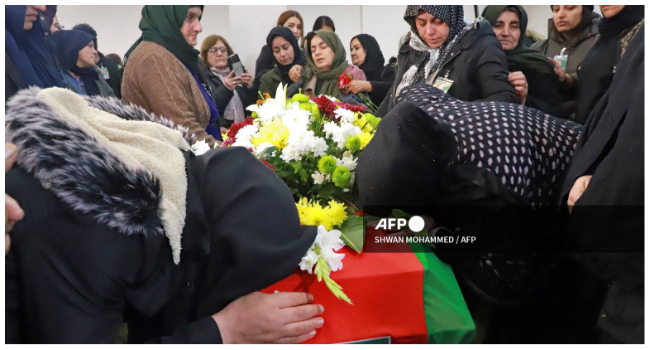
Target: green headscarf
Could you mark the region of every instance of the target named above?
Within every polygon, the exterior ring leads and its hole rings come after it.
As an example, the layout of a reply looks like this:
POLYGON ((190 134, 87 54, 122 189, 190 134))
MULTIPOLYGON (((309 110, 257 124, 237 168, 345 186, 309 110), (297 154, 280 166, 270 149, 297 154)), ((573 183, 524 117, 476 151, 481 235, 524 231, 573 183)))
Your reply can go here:
POLYGON ((340 90, 338 86, 338 79, 348 66, 345 47, 336 33, 328 30, 320 30, 313 33, 322 39, 335 54, 332 62, 331 69, 326 71, 317 69, 312 57, 310 48, 311 40, 308 40, 308 45, 306 54, 307 64, 303 70, 303 87, 304 89, 314 76, 323 82, 319 91, 313 93, 323 94, 335 97, 340 97, 340 90))
POLYGON ((523 6, 517 5, 490 5, 485 7, 481 16, 488 20, 492 26, 495 26, 498 19, 508 6, 516 6, 521 14, 519 17, 521 34, 516 47, 510 51, 505 51, 509 70, 513 72, 517 71, 534 70, 544 74, 555 75, 553 65, 546 56, 523 45, 526 34, 528 19, 527 14, 523 6))
POLYGON ((197 65, 200 52, 187 43, 180 30, 187 16, 188 10, 192 7, 198 7, 203 11, 204 5, 145 5, 142 10, 142 16, 139 27, 142 32, 142 36, 133 44, 126 54, 124 65, 126 65, 129 56, 142 41, 147 41, 156 43, 164 47, 185 65, 193 68, 197 65))

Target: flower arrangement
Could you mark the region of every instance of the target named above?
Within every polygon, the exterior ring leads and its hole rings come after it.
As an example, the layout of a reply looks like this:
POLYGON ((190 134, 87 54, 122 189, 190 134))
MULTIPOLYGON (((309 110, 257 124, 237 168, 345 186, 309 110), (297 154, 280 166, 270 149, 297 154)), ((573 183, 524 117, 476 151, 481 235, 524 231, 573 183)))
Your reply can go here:
POLYGON ((221 147, 245 147, 269 167, 287 184, 295 198, 301 224, 318 226, 319 233, 315 243, 300 264, 301 269, 311 274, 313 269, 319 281, 324 281, 328 287, 337 297, 350 302, 341 289, 329 276, 330 272, 339 270, 342 266, 343 254, 334 253, 345 245, 360 253, 363 242, 363 219, 355 214, 359 210, 354 206, 353 187, 359 154, 373 137, 380 119, 366 112, 364 107, 346 104, 334 98, 323 95, 311 98, 299 92, 287 101, 285 86, 279 85, 274 99, 264 95, 258 103, 247 108, 253 114, 243 122, 234 124, 225 136, 221 147))

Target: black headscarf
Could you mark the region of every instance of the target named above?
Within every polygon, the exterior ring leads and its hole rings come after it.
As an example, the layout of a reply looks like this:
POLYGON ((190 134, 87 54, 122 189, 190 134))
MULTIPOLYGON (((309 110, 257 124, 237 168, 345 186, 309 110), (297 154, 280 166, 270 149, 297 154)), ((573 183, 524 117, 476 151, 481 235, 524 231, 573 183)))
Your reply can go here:
POLYGON ((517 45, 513 50, 505 51, 509 69, 511 72, 520 71, 534 70, 542 74, 555 75, 553 64, 549 61, 547 57, 539 52, 531 49, 523 45, 526 37, 525 33, 527 28, 528 20, 527 14, 523 6, 517 5, 491 5, 485 7, 482 13, 482 17, 489 21, 492 26, 495 26, 501 14, 506 11, 508 6, 514 6, 518 8, 519 12, 519 26, 521 34, 518 41, 517 45))
POLYGON ((142 10, 142 16, 139 27, 142 32, 142 36, 133 44, 126 54, 124 65, 126 65, 128 58, 132 52, 142 41, 147 41, 154 42, 164 47, 170 52, 187 67, 196 67, 199 57, 200 52, 190 45, 187 42, 180 31, 188 12, 191 7, 198 7, 203 11, 204 5, 164 5, 145 5, 142 10))
POLYGON ((267 46, 271 51, 273 59, 274 64, 278 67, 281 73, 283 81, 290 81, 289 72, 292 67, 299 62, 302 55, 298 42, 291 30, 288 28, 279 26, 272 28, 266 40, 267 46), (288 65, 281 65, 277 60, 273 54, 272 47, 273 41, 276 36, 281 36, 290 43, 294 51, 294 57, 292 62, 288 65))
POLYGON ((54 39, 58 49, 57 54, 61 67, 79 76, 86 88, 86 93, 90 96, 101 95, 97 83, 99 76, 94 66, 88 67, 78 67, 77 63, 80 51, 90 43, 93 42, 94 37, 84 32, 76 30, 59 30, 53 34, 54 39))
POLYGON ((23 5, 5 5, 5 50, 15 64, 23 79, 28 86, 37 86, 43 88, 56 86, 61 87, 65 86, 64 81, 56 61, 56 49, 51 43, 46 40, 46 34, 49 34, 49 28, 42 28, 40 20, 34 21, 32 29, 28 31, 24 31, 23 27, 27 8, 23 5))
POLYGON ((358 39, 362 47, 364 48, 366 55, 364 62, 359 66, 364 72, 368 80, 373 80, 373 78, 384 66, 385 60, 378 43, 373 36, 366 34, 360 34, 352 38, 351 43, 354 39, 358 39))
POLYGON ((627 29, 633 26, 644 18, 644 5, 625 5, 618 14, 610 18, 603 18, 598 25, 599 33, 603 36, 618 35, 627 29))

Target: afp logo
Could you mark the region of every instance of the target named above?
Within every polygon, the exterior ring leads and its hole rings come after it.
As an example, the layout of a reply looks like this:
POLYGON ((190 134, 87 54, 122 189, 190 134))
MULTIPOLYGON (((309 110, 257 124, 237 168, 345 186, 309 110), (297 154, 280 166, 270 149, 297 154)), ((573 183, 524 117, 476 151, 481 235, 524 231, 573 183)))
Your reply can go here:
POLYGON ((403 230, 408 224, 408 228, 413 232, 419 232, 424 229, 425 223, 423 218, 419 216, 412 216, 408 221, 404 218, 384 218, 380 219, 376 227, 377 230, 387 230, 391 231, 398 230, 403 230))

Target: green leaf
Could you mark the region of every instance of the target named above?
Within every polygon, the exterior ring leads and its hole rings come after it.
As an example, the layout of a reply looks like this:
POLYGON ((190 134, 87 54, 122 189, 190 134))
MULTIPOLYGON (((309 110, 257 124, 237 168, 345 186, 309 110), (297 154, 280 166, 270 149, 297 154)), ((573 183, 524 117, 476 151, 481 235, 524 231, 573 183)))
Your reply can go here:
POLYGON ((302 168, 302 166, 300 162, 294 162, 290 163, 294 170, 294 174, 297 174, 302 168))
POLYGON ((274 146, 266 148, 260 155, 259 158, 262 159, 267 159, 268 161, 267 157, 271 155, 273 152, 277 150, 277 147, 274 146))
POLYGON ((321 199, 329 200, 333 198, 336 193, 340 191, 340 190, 337 186, 330 182, 328 182, 323 184, 321 188, 318 192, 318 197, 323 198, 321 199))
POLYGON ((343 223, 340 228, 341 234, 342 232, 341 238, 345 244, 357 252, 357 253, 361 253, 363 246, 364 242, 363 217, 356 215, 348 215, 347 219, 343 223))
POLYGON ((410 219, 411 215, 403 211, 398 209, 394 209, 393 211, 392 209, 392 215, 396 218, 401 218, 410 219))

